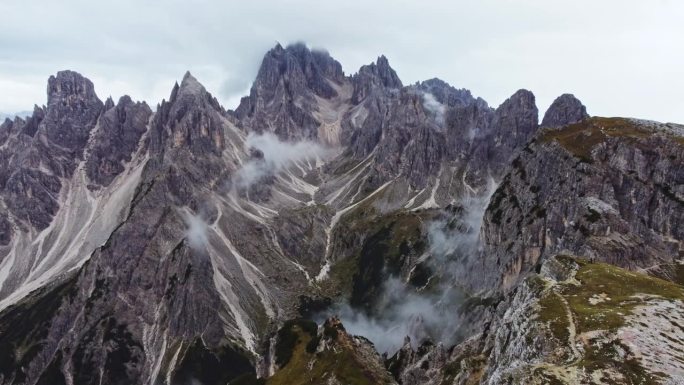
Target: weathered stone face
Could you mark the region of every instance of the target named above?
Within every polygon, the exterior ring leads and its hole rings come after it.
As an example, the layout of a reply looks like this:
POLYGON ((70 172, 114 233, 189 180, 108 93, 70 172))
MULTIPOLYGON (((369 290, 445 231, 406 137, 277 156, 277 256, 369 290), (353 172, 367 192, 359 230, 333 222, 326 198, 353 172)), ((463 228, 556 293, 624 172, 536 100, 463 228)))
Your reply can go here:
POLYGON ((578 255, 632 269, 648 269, 656 275, 659 266, 673 263, 679 256, 683 234, 680 230, 683 217, 680 186, 683 177, 679 161, 684 155, 680 140, 664 126, 620 118, 591 118, 584 122, 543 134, 527 147, 513 163, 513 167, 492 198, 483 229, 484 243, 482 274, 494 280, 486 285, 493 288, 494 282, 501 282, 507 290, 513 289, 520 278, 549 255, 567 250, 578 255))
POLYGON ((109 99, 110 105, 106 106, 98 122, 99 126, 92 139, 92 145, 89 149, 89 156, 85 166, 89 179, 95 184, 105 186, 109 185, 115 177, 121 173, 137 149, 142 136, 147 130, 148 121, 152 112, 146 103, 134 102, 127 96, 122 96, 116 105, 109 99))
POLYGON ((387 59, 385 56, 380 56, 375 63, 363 66, 359 70, 352 78, 353 90, 352 99, 352 103, 357 104, 361 102, 375 92, 379 92, 384 93, 386 89, 398 89, 402 88, 402 83, 395 71, 391 68, 387 59))
POLYGON ((74 71, 62 71, 48 80, 48 100, 46 116, 38 130, 39 137, 44 135, 50 142, 58 146, 75 152, 81 157, 89 135, 97 120, 103 107, 103 103, 96 97, 92 82, 74 71))
POLYGON ((556 128, 579 122, 589 117, 585 107, 573 94, 564 94, 554 100, 554 101, 545 114, 541 124, 542 127, 556 127, 556 128))
POLYGON ((248 97, 244 97, 235 112, 236 116, 257 132, 273 132, 283 140, 316 139, 318 135, 317 130, 321 122, 313 115, 317 105, 315 97, 330 99, 338 96, 338 89, 349 81, 344 75, 340 64, 324 52, 310 51, 304 44, 296 44, 285 48, 279 45, 267 53, 264 58, 248 97))
POLYGON ((17 226, 25 230, 29 228, 46 229, 59 208, 59 196, 62 185, 60 178, 70 178, 83 155, 90 133, 94 129, 103 106, 102 102, 95 96, 93 85, 89 80, 72 71, 62 71, 48 80, 48 104, 45 109, 36 107, 34 114, 25 121, 16 121, 10 125, 5 123, 1 132, 6 133, 2 157, 6 160, 0 176, 3 186, 6 206, 17 220, 17 226))

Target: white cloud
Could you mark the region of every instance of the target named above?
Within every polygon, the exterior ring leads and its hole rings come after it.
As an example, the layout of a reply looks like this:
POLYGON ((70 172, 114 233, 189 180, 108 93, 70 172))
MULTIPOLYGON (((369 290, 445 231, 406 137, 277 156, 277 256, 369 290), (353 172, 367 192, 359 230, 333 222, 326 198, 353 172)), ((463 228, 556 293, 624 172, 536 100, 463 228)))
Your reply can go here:
POLYGON ((241 188, 247 188, 267 176, 272 175, 292 165, 297 162, 324 156, 329 151, 317 143, 305 140, 294 142, 288 142, 280 141, 274 134, 270 133, 256 134, 252 132, 248 136, 245 142, 245 151, 256 150, 260 153, 259 157, 252 158, 245 163, 241 168, 236 171, 232 181, 235 186, 241 188))
POLYGON ((433 116, 438 125, 442 126, 444 123, 445 106, 438 101, 431 93, 423 93, 422 97, 423 99, 423 104, 424 108, 430 112, 433 116))
POLYGON ((189 209, 181 212, 184 221, 186 226, 185 237, 190 247, 197 251, 201 251, 206 250, 206 246, 208 245, 208 225, 205 219, 201 215, 192 213, 189 209))
POLYGON ((495 181, 490 180, 484 191, 474 195, 464 197, 460 204, 463 210, 460 214, 441 220, 428 223, 425 230, 427 234, 429 258, 425 261, 432 272, 439 272, 439 282, 425 292, 418 292, 397 277, 390 277, 384 281, 379 299, 373 309, 374 315, 369 315, 344 303, 332 309, 332 313, 338 313, 349 333, 365 336, 374 343, 379 352, 392 354, 401 347, 406 336, 410 337, 414 348, 426 338, 448 346, 452 345, 459 334, 459 309, 466 297, 456 286, 454 280, 464 265, 464 259, 477 258, 477 250, 480 244, 479 236, 485 210, 496 187, 495 181))
POLYGON ((542 112, 560 93, 571 92, 580 97, 595 115, 628 115, 660 120, 684 122, 684 102, 678 92, 684 87, 684 51, 679 48, 684 31, 684 2, 672 0, 601 0, 552 1, 544 0, 422 1, 394 0, 326 2, 311 0, 268 1, 212 1, 208 0, 155 2, 126 0, 107 2, 31 0, 7 0, 0 2, 0 48, 0 111, 20 111, 45 102, 45 82, 49 75, 66 68, 77 70, 96 81, 96 90, 101 97, 128 93, 153 105, 167 96, 174 82, 189 69, 230 109, 248 88, 255 75, 263 53, 278 41, 285 43, 302 40, 316 47, 327 48, 342 64, 348 74, 382 54, 386 54, 405 84, 437 76, 456 86, 467 88, 496 106, 521 87, 534 91, 542 112))

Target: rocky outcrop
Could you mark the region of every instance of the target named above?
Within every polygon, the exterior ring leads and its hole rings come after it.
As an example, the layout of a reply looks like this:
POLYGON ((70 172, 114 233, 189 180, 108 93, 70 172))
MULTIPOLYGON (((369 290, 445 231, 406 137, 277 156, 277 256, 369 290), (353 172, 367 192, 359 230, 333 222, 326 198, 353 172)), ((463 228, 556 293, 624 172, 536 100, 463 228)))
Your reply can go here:
POLYGON ((143 134, 147 131, 147 124, 152 111, 146 103, 134 102, 127 96, 122 96, 115 107, 110 97, 98 124, 98 129, 94 134, 85 167, 89 179, 97 185, 108 186, 113 180, 118 175, 124 170, 125 166, 131 159, 143 134))
POLYGON ((395 71, 390 67, 388 59, 383 55, 378 58, 376 62, 361 67, 358 72, 352 78, 353 89, 352 98, 352 103, 357 104, 361 102, 368 97, 374 92, 384 92, 388 89, 402 89, 402 83, 395 71))
POLYGON ((279 44, 265 55, 249 96, 243 98, 234 115, 256 132, 273 132, 282 140, 297 139, 314 139, 318 137, 318 128, 322 122, 313 115, 316 108, 316 97, 327 99, 337 97, 341 86, 347 81, 341 69, 341 65, 323 51, 311 51, 304 44, 300 43, 284 48, 279 44))
MULTIPOLYGON (((360 107, 350 110, 342 126, 343 143, 348 143, 348 150, 360 160, 373 153, 374 180, 380 181, 398 177, 406 178, 411 187, 417 190, 425 188, 436 179, 447 164, 457 169, 457 174, 466 175, 473 186, 482 187, 490 176, 501 177, 510 159, 537 133, 537 110, 533 93, 523 90, 519 91, 494 111, 483 100, 473 98, 468 91, 455 89, 437 78, 414 86, 409 86, 398 91, 385 88, 383 93, 375 93, 368 97, 360 107)), ((381 183, 377 183, 367 188, 377 188, 381 183)))
POLYGON ((414 350, 408 343, 386 363, 401 384, 558 384, 601 384, 608 378, 619 383, 658 382, 675 383, 683 378, 684 368, 674 352, 684 340, 675 335, 682 311, 671 311, 684 299, 684 288, 680 285, 643 274, 630 272, 605 263, 593 263, 581 258, 559 255, 546 259, 537 272, 529 275, 497 308, 485 322, 481 332, 451 348, 426 343, 414 350), (663 357, 663 361, 652 359, 656 355, 663 357))
POLYGON ((673 327, 684 317, 681 311, 670 310, 681 306, 684 290, 681 286, 641 274, 635 274, 607 264, 588 262, 562 256, 547 260, 542 266, 541 274, 532 276, 520 285, 496 332, 494 348, 489 357, 484 383, 539 384, 551 383, 570 384, 600 384, 607 378, 622 383, 656 382, 675 383, 684 379, 684 366, 671 350, 683 342, 673 327), (663 359, 653 359, 656 354, 663 359))
POLYGON ((162 102, 152 122, 152 129, 150 135, 150 150, 154 153, 162 153, 168 149, 172 150, 179 149, 188 150, 195 155, 210 153, 217 156, 224 148, 224 126, 227 120, 224 116, 224 111, 218 102, 188 71, 184 76, 180 86, 176 84, 172 91, 169 101, 162 102))
POLYGON ((416 88, 425 93, 429 93, 440 103, 446 106, 452 107, 472 105, 475 99, 469 90, 465 89, 456 89, 441 79, 434 78, 416 84, 416 88))
POLYGON ((544 115, 541 125, 543 127, 560 127, 579 122, 589 117, 585 107, 573 94, 563 94, 554 100, 554 101, 544 115))
POLYGON ((655 274, 670 274, 664 271, 682 255, 684 234, 680 231, 684 213, 682 205, 684 193, 681 189, 683 178, 680 162, 684 155, 681 138, 665 125, 619 118, 593 118, 584 122, 569 126, 559 131, 546 132, 529 145, 512 164, 513 168, 494 193, 485 216, 483 232, 484 242, 482 273, 488 288, 503 287, 506 291, 514 288, 519 279, 549 256, 564 250, 634 270, 646 269, 655 274))
MULTIPOLYGON (((48 80, 48 101, 46 115, 37 131, 38 138, 45 142, 44 137, 52 146, 48 145, 48 149, 54 152, 57 147, 68 153, 61 154, 65 160, 74 161, 70 155, 76 155, 76 159, 81 158, 91 130, 93 129, 103 107, 103 103, 98 99, 94 91, 94 87, 91 81, 77 73, 72 71, 62 71, 48 80)), ((63 171, 69 171, 73 171, 75 164, 71 164, 63 171)))
POLYGON ((489 140, 485 146, 488 154, 487 159, 492 169, 505 168, 509 163, 512 157, 537 133, 538 125, 538 110, 535 103, 535 97, 530 91, 524 90, 519 90, 497 108, 492 119, 492 128, 489 140))
POLYGON ((6 207, 16 219, 17 225, 25 230, 30 227, 41 230, 47 227, 59 208, 59 196, 62 185, 60 178, 70 178, 81 159, 91 132, 94 128, 103 106, 95 94, 92 82, 79 74, 71 71, 62 71, 48 80, 48 103, 45 109, 36 107, 34 115, 25 121, 17 120, 0 131, 6 133, 5 146, 2 150, 2 156, 6 161, 0 177, 6 207))
POLYGON ((445 158, 446 152, 442 139, 443 135, 439 133, 429 119, 422 104, 421 96, 408 90, 403 90, 390 108, 382 125, 384 134, 375 148, 375 171, 381 175, 380 180, 386 180, 394 176, 404 175, 415 187, 424 187, 428 177, 437 173, 442 162, 445 158))
POLYGON ((288 321, 278 333, 275 339, 275 366, 278 368, 265 383, 269 385, 286 384, 307 384, 312 383, 373 385, 378 384, 397 384, 384 367, 380 357, 373 347, 372 343, 365 338, 348 334, 338 319, 332 318, 326 320, 321 327, 310 321, 288 321))

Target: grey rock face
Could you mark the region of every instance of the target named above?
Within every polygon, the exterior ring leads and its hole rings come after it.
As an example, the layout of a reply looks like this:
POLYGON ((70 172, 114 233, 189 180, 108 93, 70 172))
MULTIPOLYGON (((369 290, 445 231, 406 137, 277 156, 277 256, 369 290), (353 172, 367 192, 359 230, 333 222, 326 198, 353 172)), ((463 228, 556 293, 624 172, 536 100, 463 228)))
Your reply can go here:
MULTIPOLYGON (((529 91, 519 91, 497 109, 491 109, 484 100, 474 98, 469 91, 457 89, 438 79, 434 79, 399 89, 400 83, 393 80, 395 75, 384 58, 377 63, 364 67, 352 79, 354 90, 351 102, 357 105, 347 111, 341 125, 340 141, 353 156, 360 161, 369 157, 373 166, 364 188, 371 191, 391 178, 406 178, 411 188, 418 190, 428 188, 431 183, 439 184, 441 178, 439 174, 448 167, 456 170, 470 185, 479 188, 486 185, 489 177, 500 178, 505 171, 505 167, 511 159, 537 131, 537 109, 534 102, 534 97, 529 91)), ((430 186, 439 191, 440 186, 430 186)))
POLYGON ((429 175, 433 175, 437 172, 442 161, 445 157, 444 142, 441 140, 443 136, 429 120, 422 105, 421 96, 404 90, 394 102, 387 115, 387 120, 383 123, 385 135, 376 147, 376 162, 375 169, 386 181, 390 176, 401 175, 406 176, 414 186, 424 186, 429 175))
POLYGON ((437 78, 433 78, 419 83, 416 87, 421 91, 429 93, 434 96, 437 101, 444 105, 451 107, 471 105, 475 99, 469 90, 463 89, 457 89, 451 86, 442 80, 437 78))
POLYGON ((96 97, 92 82, 74 71, 62 71, 48 80, 48 97, 47 112, 43 124, 38 130, 39 137, 44 136, 52 143, 65 149, 72 151, 80 157, 87 141, 90 131, 94 126, 104 104, 96 97))
POLYGON ((467 159, 478 146, 478 143, 482 141, 488 134, 494 114, 494 110, 482 99, 478 99, 465 105, 457 106, 448 110, 446 115, 447 141, 450 151, 452 151, 456 159, 467 159))
MULTIPOLYGON (((139 152, 136 161, 145 164, 130 201, 112 202, 125 206, 125 218, 77 271, 67 275, 68 292, 33 293, 4 315, 3 327, 42 307, 49 306, 43 322, 25 333, 42 333, 31 342, 36 355, 20 358, 8 355, 9 369, 0 378, 9 383, 61 382, 68 377, 81 384, 147 383, 156 378, 155 370, 162 370, 159 381, 166 377, 173 384, 194 380, 185 376, 194 365, 216 371, 212 356, 224 366, 229 359, 234 366, 219 370, 218 374, 200 378, 207 383, 226 383, 237 375, 255 370, 248 359, 250 354, 228 342, 228 338, 236 340, 244 330, 237 328, 239 314, 222 311, 222 298, 213 281, 219 274, 209 244, 187 239, 186 209, 199 211, 207 197, 202 193, 222 176, 217 170, 230 170, 234 165, 221 162, 221 150, 225 144, 224 135, 229 136, 223 111, 211 96, 188 73, 180 86, 175 87, 170 101, 162 104, 151 126, 149 149, 145 143, 137 144, 151 112, 144 104, 136 104, 126 98, 101 116, 100 129, 113 127, 113 131, 100 131, 92 138, 90 151, 100 149, 113 139, 120 142, 124 151, 117 155, 123 163, 135 150, 149 150, 149 162, 139 152), (37 298, 47 304, 37 306, 33 301, 37 298)), ((230 283, 243 301, 259 302, 249 283, 238 278, 230 283)), ((5 345, 14 348, 21 342, 13 335, 3 335, 5 345)), ((264 310, 246 309, 251 314, 250 325, 264 310)), ((87 158, 98 166, 103 157, 87 158)), ((98 171, 97 176, 119 179, 98 171)), ((217 215, 208 210, 207 222, 217 215)))
MULTIPOLYGON (((9 137, 13 132, 15 125, 13 121, 8 118, 6 118, 0 125, 0 143, 5 143, 9 137)), ((18 120, 17 124, 18 123, 21 124, 22 120, 18 120)))
POLYGON ((8 219, 7 214, 3 213, 0 216, 0 245, 7 245, 10 243, 12 235, 12 229, 11 224, 8 219))
POLYGON ((22 227, 28 226, 41 230, 47 227, 59 208, 58 199, 61 187, 60 178, 70 178, 82 157, 90 133, 95 126, 103 105, 94 92, 93 84, 79 74, 71 71, 62 71, 48 80, 48 106, 44 109, 36 107, 33 115, 24 122, 20 120, 13 122, 12 126, 3 125, 7 146, 2 151, 6 163, 1 178, 5 195, 4 202, 22 227))
POLYGON ((668 132, 667 127, 632 120, 615 118, 591 118, 580 128, 574 126, 545 134, 529 145, 513 163, 512 172, 505 178, 492 198, 486 214, 483 232, 485 244, 482 273, 488 280, 486 286, 512 289, 520 278, 551 254, 567 250, 575 254, 633 269, 647 269, 656 274, 660 265, 672 264, 681 255, 683 234, 680 230, 684 213, 682 209, 682 174, 680 162, 684 151, 677 137, 668 132))
POLYGON ((146 103, 135 103, 127 96, 122 96, 115 107, 110 98, 99 121, 99 127, 92 140, 93 144, 89 151, 89 155, 86 165, 87 174, 90 180, 99 185, 106 186, 110 184, 114 178, 124 170, 124 165, 130 161, 134 151, 137 149, 140 139, 147 129, 147 123, 152 112, 146 103))
POLYGON ((382 137, 383 128, 387 114, 392 102, 392 98, 372 98, 364 103, 362 108, 358 114, 347 114, 341 124, 340 141, 354 157, 362 159, 371 154, 382 137), (362 121, 359 121, 362 114, 365 115, 362 121))
POLYGON ((585 107, 573 94, 563 94, 554 100, 554 101, 545 114, 541 124, 542 127, 561 127, 570 124, 579 122, 589 117, 585 107))
POLYGON ((538 110, 535 103, 535 97, 530 91, 524 90, 519 90, 497 108, 493 117, 491 125, 495 128, 491 139, 493 142, 489 143, 489 157, 494 164, 502 166, 507 165, 516 149, 522 148, 536 133, 538 129, 538 110))
POLYGON ((390 66, 387 58, 383 55, 378 58, 376 62, 361 67, 358 72, 352 78, 353 90, 352 99, 352 103, 357 104, 369 96, 375 90, 394 89, 398 89, 402 88, 402 83, 395 71, 390 66))
POLYGON ((214 155, 220 154, 224 147, 224 134, 223 125, 225 120, 224 111, 218 101, 187 71, 180 85, 176 84, 168 102, 162 102, 152 122, 152 130, 150 134, 150 151, 154 153, 162 153, 168 149, 188 149, 193 155, 200 155, 208 152, 214 155))
POLYGON ((328 79, 339 85, 346 80, 340 64, 332 58, 327 52, 316 50, 309 50, 305 45, 300 43, 287 47, 291 54, 296 60, 297 65, 299 65, 306 81, 306 87, 317 95, 327 99, 337 96, 335 89, 329 84, 328 79))
MULTIPOLYGON (((453 127, 451 131, 467 135, 469 145, 465 154, 456 154, 455 158, 464 158, 468 161, 464 172, 467 183, 477 186, 483 186, 489 177, 498 180, 503 177, 511 160, 538 131, 538 112, 533 94, 526 90, 519 90, 493 111, 481 100, 477 100, 469 107, 457 108, 449 120, 453 127)), ((464 144, 454 146, 463 152, 464 144)))
POLYGON ((266 54, 250 92, 250 96, 243 98, 234 114, 255 132, 272 132, 282 139, 316 139, 318 135, 317 130, 321 122, 313 116, 317 97, 328 99, 338 96, 338 88, 346 81, 340 65, 325 52, 311 51, 303 44, 296 44, 284 48, 278 45, 266 54))

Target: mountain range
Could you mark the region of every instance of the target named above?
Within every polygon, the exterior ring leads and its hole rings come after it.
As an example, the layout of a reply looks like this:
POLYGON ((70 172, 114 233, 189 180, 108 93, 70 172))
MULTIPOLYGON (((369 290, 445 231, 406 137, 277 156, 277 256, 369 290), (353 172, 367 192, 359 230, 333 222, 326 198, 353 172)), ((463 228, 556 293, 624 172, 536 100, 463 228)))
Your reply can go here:
POLYGON ((586 107, 570 93, 559 96, 540 119, 533 92, 519 89, 498 107, 436 78, 405 86, 384 55, 349 76, 329 53, 294 44, 266 52, 251 90, 235 110, 227 110, 189 72, 155 108, 127 97, 99 100, 91 81, 74 71, 61 71, 47 80, 47 106, 36 106, 28 118, 5 119, 0 130, 0 384, 207 384, 677 384, 684 379, 684 126, 629 118, 589 116, 586 107))

